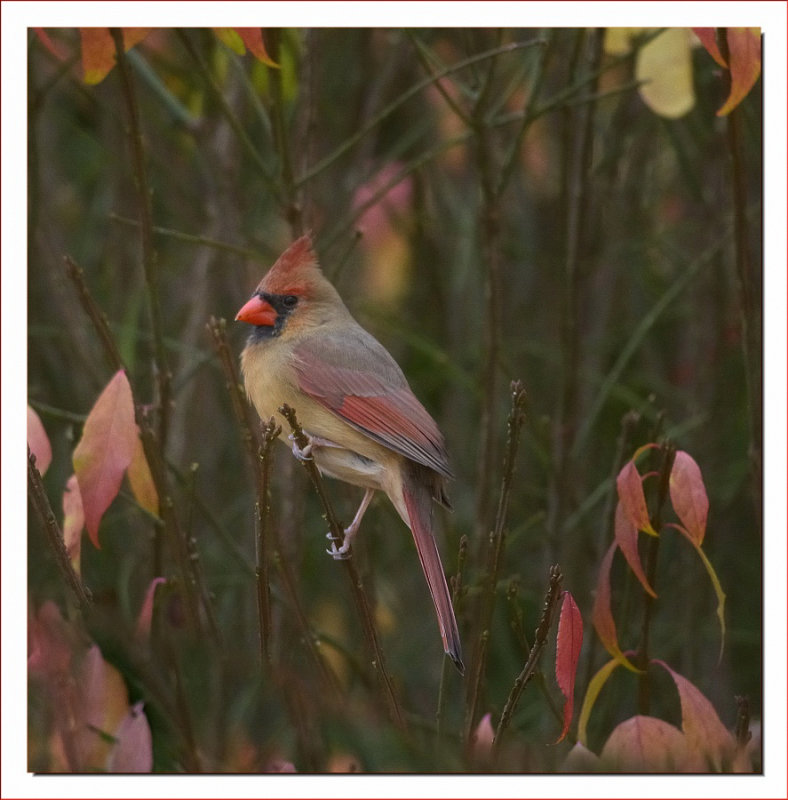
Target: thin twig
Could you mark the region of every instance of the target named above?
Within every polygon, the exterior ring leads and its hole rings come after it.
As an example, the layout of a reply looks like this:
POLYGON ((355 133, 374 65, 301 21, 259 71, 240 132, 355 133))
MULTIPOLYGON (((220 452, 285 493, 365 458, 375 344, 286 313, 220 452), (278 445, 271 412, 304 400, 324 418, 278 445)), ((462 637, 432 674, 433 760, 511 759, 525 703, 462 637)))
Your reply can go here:
MULTIPOLYGON (((359 573, 351 556, 343 560, 361 622, 365 640, 369 651, 373 668, 379 680, 381 690, 392 721, 400 728, 404 728, 405 724, 394 690, 392 681, 386 668, 382 650, 379 643, 373 616, 359 573)), ((322 504, 332 537, 340 548, 344 541, 344 529, 340 524, 324 488, 322 478, 314 460, 305 458, 302 462, 313 484, 322 504)), ((285 404, 278 410, 290 425, 296 444, 303 449, 307 447, 308 440, 296 417, 294 409, 285 404)), ((348 552, 352 557, 352 549, 348 552)))
POLYGON ((84 279, 84 272, 68 255, 64 259, 67 274, 77 290, 79 300, 84 310, 92 322, 102 345, 107 358, 113 371, 125 370, 125 366, 105 315, 93 298, 84 279))
POLYGON ((74 569, 67 551, 62 532, 54 514, 43 486, 41 476, 35 464, 35 456, 28 446, 28 492, 45 531, 47 540, 54 555, 57 565, 75 596, 81 609, 85 611, 92 603, 92 595, 74 569))
POLYGON ((282 431, 272 418, 262 426, 262 443, 259 454, 261 480, 257 488, 258 499, 255 506, 256 548, 256 572, 261 654, 262 663, 270 668, 272 663, 272 628, 269 569, 269 527, 270 517, 269 480, 271 464, 271 447, 282 431))
POLYGON ((160 449, 163 454, 166 448, 170 412, 172 403, 172 376, 168 363, 164 337, 164 331, 159 292, 159 278, 156 255, 153 242, 153 233, 151 192, 147 177, 138 104, 125 52, 122 30, 116 28, 110 28, 115 45, 117 66, 129 118, 129 137, 131 146, 133 169, 139 207, 142 261, 152 328, 156 373, 155 377, 158 389, 159 416, 156 432, 160 449))
POLYGON ((176 28, 176 34, 195 63, 202 77, 245 151, 258 170, 259 175, 263 178, 267 188, 276 200, 281 201, 281 188, 269 171, 268 167, 263 158, 225 98, 223 92, 216 82, 209 68, 200 54, 184 31, 176 28))
POLYGON ((502 737, 509 725, 514 712, 525 687, 534 674, 540 656, 544 648, 558 602, 563 577, 558 564, 550 567, 549 584, 543 607, 542 615, 534 636, 534 642, 522 671, 518 676, 504 706, 502 714, 498 724, 493 742, 494 751, 498 749, 502 737))
POLYGON ((486 648, 482 646, 482 638, 489 635, 495 603, 498 576, 504 545, 504 531, 514 474, 520 434, 525 415, 526 394, 520 380, 511 382, 511 405, 507 425, 507 444, 498 503, 494 525, 488 537, 487 546, 487 560, 481 597, 477 617, 478 644, 476 657, 473 661, 472 672, 469 685, 466 724, 466 735, 470 737, 481 695, 481 690, 486 670, 486 648))
MULTIPOLYGON (((254 412, 246 399, 237 371, 234 358, 227 342, 225 320, 211 317, 208 326, 214 342, 225 377, 233 408, 247 454, 258 506, 263 508, 267 503, 267 491, 262 493, 260 487, 267 486, 266 469, 259 455, 263 447, 263 441, 259 433, 254 412)), ((277 529, 270 528, 271 547, 264 550, 264 555, 272 560, 282 581, 289 603, 294 612, 300 637, 305 644, 318 670, 324 685, 332 696, 338 696, 338 686, 334 675, 320 652, 313 632, 296 590, 296 582, 289 564, 282 554, 282 547, 277 529)), ((288 685, 279 680, 280 685, 286 692, 288 685)), ((257 543, 260 532, 258 528, 255 539, 257 543)))

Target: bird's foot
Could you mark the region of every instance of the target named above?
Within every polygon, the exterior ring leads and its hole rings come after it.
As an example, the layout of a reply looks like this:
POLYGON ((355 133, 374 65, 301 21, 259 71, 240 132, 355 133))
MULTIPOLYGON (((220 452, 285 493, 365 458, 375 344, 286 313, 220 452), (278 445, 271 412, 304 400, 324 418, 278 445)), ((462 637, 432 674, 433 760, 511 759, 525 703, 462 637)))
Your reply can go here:
POLYGON ((331 546, 325 551, 336 560, 345 560, 349 559, 351 555, 350 548, 350 544, 351 536, 346 535, 341 546, 337 547, 337 540, 330 531, 326 536, 331 542, 331 546))
POLYGON ((299 446, 295 440, 295 436, 291 433, 288 438, 292 443, 292 451, 297 460, 304 461, 312 460, 312 452, 314 443, 311 437, 307 435, 308 443, 303 449, 299 446))

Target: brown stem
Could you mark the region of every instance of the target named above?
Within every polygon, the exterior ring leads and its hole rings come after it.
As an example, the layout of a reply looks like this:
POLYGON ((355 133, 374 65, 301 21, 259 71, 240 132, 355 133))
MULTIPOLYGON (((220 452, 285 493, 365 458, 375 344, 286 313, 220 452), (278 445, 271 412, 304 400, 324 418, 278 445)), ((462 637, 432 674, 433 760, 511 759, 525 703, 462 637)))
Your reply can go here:
POLYGON ((156 431, 160 450, 164 453, 166 448, 170 410, 172 403, 172 375, 168 364, 164 339, 164 329, 159 296, 157 259, 153 243, 153 232, 151 194, 146 172, 138 103, 125 52, 122 31, 112 27, 111 32, 115 44, 118 72, 126 103, 129 121, 129 134, 140 219, 142 261, 151 319, 158 391, 159 415, 156 431))
POLYGON ((490 632, 496 596, 499 569, 504 545, 504 527, 506 519, 514 474, 521 428, 524 421, 524 407, 526 399, 526 393, 520 381, 512 381, 511 386, 511 406, 507 426, 508 432, 506 453, 497 509, 493 527, 487 539, 487 549, 486 568, 483 580, 482 595, 477 616, 478 643, 473 661, 472 674, 469 682, 466 723, 466 735, 470 737, 475 719, 486 669, 486 658, 487 648, 481 647, 481 637, 490 632))
POLYGON ((113 370, 117 371, 125 368, 123 361, 108 323, 106 316, 93 299, 84 278, 84 272, 69 256, 65 256, 64 261, 68 276, 75 285, 81 305, 92 322, 101 342, 108 360, 113 370))
MULTIPOLYGON (((213 338, 225 379, 248 458, 257 500, 256 507, 265 509, 268 504, 268 491, 261 488, 268 486, 267 473, 270 454, 266 453, 265 464, 260 456, 264 443, 259 435, 254 412, 246 398, 226 336, 226 324, 224 320, 211 317, 208 328, 213 338)), ((282 547, 278 530, 273 526, 269 531, 267 527, 263 534, 267 540, 270 532, 271 547, 266 540, 262 553, 258 550, 257 574, 258 578, 258 608, 261 601, 261 592, 270 596, 270 584, 263 588, 260 582, 266 580, 265 575, 270 572, 266 565, 269 560, 273 560, 294 613, 301 639, 305 644, 321 676, 324 685, 332 696, 337 696, 338 688, 335 677, 319 651, 315 637, 296 590, 296 582, 289 564, 282 556, 282 547), (265 561, 260 562, 261 555, 265 561)), ((256 540, 259 546, 260 529, 257 521, 256 540)), ((285 692, 289 684, 278 681, 285 692)), ((264 609, 261 620, 265 619, 266 613, 264 609)))
POLYGON ((67 584, 74 594, 81 609, 85 611, 92 603, 92 595, 72 566, 64 541, 63 534, 54 514, 43 486, 41 476, 35 464, 35 457, 28 446, 28 493, 32 501, 46 534, 47 540, 54 555, 57 565, 64 577, 67 584))
POLYGON ((542 614, 534 636, 534 642, 522 671, 518 676, 504 706, 502 714, 497 727, 493 744, 494 750, 498 749, 502 737, 509 725, 514 712, 525 687, 534 674, 540 656, 544 648, 558 602, 563 577, 559 565, 555 565, 550 568, 548 589, 544 602, 542 614))
MULTIPOLYGON (((395 694, 392 681, 386 668, 383 653, 379 643, 373 616, 361 579, 353 561, 351 549, 348 553, 349 557, 343 560, 362 627, 373 668, 378 679, 384 700, 392 720, 398 727, 405 728, 405 722, 395 694)), ((339 547, 344 543, 344 529, 338 520, 325 490, 320 473, 313 459, 306 459, 301 462, 305 468, 313 484, 322 504, 332 537, 339 547)), ((307 448, 308 440, 297 419, 294 409, 285 404, 278 410, 291 426, 295 443, 302 449, 307 448)))
MULTIPOLYGON (((747 166, 745 160, 742 130, 742 108, 738 106, 727 115, 727 138, 731 167, 736 272, 738 281, 743 355, 749 416, 749 453, 753 496, 759 533, 762 531, 762 463, 763 443, 762 420, 762 315, 759 300, 761 293, 756 285, 757 276, 750 250, 750 237, 747 210, 747 166)), ((726 28, 718 28, 717 33, 722 58, 728 63, 730 57, 726 28)), ((730 71, 726 71, 729 87, 731 79, 730 71)))
MULTIPOLYGON (((650 635, 654 598, 643 589, 642 595, 644 601, 640 643, 634 662, 642 671, 638 684, 638 705, 639 713, 648 715, 650 707, 650 693, 651 685, 648 671, 650 635)), ((662 516, 665 503, 669 495, 669 481, 675 455, 675 446, 667 441, 660 449, 661 461, 656 499, 651 517, 651 524, 655 531, 659 532, 662 526, 662 516)), ((649 585, 654 588, 656 584, 656 579, 660 538, 651 536, 648 540, 645 564, 645 573, 649 585)))

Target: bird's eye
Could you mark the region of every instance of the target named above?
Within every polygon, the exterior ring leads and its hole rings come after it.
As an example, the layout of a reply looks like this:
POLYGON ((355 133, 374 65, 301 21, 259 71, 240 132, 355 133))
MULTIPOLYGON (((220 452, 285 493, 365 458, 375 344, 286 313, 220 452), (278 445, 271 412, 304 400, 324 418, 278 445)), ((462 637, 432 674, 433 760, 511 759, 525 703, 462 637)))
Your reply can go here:
POLYGON ((297 305, 298 301, 298 297, 294 295, 285 295, 282 300, 283 304, 286 308, 291 309, 297 305))

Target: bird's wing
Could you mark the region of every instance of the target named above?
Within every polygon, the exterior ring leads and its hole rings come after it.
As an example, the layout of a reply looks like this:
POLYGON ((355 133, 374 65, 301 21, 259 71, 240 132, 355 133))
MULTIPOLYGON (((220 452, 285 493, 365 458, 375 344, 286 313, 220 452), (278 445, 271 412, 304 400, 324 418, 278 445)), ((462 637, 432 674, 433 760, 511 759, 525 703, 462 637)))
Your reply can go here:
POLYGON ((355 327, 352 334, 343 333, 342 338, 324 334, 307 338, 295 348, 295 367, 299 388, 316 401, 361 432, 388 448, 447 477, 451 477, 443 438, 435 422, 411 391, 401 370, 388 352, 369 334, 360 327, 355 327))

